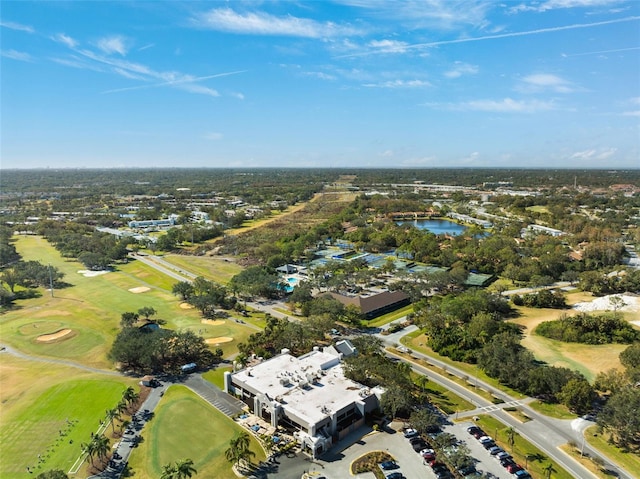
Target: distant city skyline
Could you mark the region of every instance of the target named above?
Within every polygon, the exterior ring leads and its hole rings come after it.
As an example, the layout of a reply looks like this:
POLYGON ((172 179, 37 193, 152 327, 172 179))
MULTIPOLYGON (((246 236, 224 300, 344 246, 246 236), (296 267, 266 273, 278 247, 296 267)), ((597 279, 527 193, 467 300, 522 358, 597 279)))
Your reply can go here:
POLYGON ((437 0, 376 1, 370 0, 318 1, 218 1, 52 2, 6 1, 2 3, 0 77, 0 168, 148 168, 153 167, 334 168, 640 168, 640 2, 633 0, 541 0, 537 1, 437 0))

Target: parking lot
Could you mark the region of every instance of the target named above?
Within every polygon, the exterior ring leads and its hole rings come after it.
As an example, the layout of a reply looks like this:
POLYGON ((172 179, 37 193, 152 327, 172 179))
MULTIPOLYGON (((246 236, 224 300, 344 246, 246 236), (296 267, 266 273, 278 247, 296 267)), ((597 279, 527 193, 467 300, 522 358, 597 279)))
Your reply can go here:
MULTIPOLYGON (((407 479, 436 479, 436 475, 429 466, 424 464, 421 456, 413 448, 408 439, 404 437, 401 429, 402 424, 395 422, 387 432, 371 432, 360 437, 361 432, 346 439, 340 443, 321 458, 313 461, 301 453, 289 458, 283 457, 278 459, 278 467, 270 473, 262 477, 285 479, 300 479, 305 472, 311 478, 323 476, 329 479, 338 479, 350 476, 350 466, 353 461, 368 452, 379 450, 386 451, 395 459, 400 468, 388 471, 388 473, 399 472, 407 479)), ((500 465, 499 461, 490 455, 474 437, 467 432, 467 427, 474 425, 472 421, 455 424, 448 424, 443 427, 443 431, 453 434, 470 448, 472 458, 477 460, 476 467, 478 471, 489 472, 499 479, 510 479, 514 477, 500 465)), ((374 479, 373 473, 366 473, 353 476, 361 479, 374 479)))

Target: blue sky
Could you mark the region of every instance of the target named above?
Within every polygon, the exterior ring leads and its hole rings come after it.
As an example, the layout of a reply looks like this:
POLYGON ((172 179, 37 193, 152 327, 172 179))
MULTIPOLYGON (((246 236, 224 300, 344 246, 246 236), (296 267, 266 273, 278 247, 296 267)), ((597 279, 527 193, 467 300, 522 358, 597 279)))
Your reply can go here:
POLYGON ((640 168, 640 2, 633 0, 541 0, 537 1, 435 0, 380 1, 372 0, 318 1, 116 2, 94 1, 3 1, 1 7, 1 168, 78 167, 490 167, 640 168))

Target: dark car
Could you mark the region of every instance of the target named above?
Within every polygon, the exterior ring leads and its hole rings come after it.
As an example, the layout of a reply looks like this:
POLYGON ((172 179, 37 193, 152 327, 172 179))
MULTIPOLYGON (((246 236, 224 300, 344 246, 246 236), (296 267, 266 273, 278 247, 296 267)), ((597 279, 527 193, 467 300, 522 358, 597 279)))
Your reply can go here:
MULTIPOLYGON (((477 426, 471 426, 467 428, 467 432, 472 435, 473 435, 478 432, 483 432, 482 429, 477 426)), ((483 435, 485 434, 480 434, 483 435)))
POLYGON ((509 473, 514 474, 518 472, 519 471, 523 470, 522 466, 519 465, 515 463, 508 465, 506 468, 509 473))
POLYGON ((385 461, 381 463, 380 462, 379 467, 383 470, 391 470, 398 469, 399 465, 394 461, 385 461))
POLYGON ((466 476, 472 474, 476 472, 475 466, 471 465, 469 465, 458 469, 458 473, 463 476, 466 476))
POLYGON ((386 479, 405 479, 405 477, 402 473, 398 472, 394 472, 386 476, 386 479))
POLYGON ((495 442, 491 441, 488 441, 488 442, 481 443, 483 447, 488 450, 496 446, 495 442))
POLYGON ((517 465, 516 464, 512 457, 507 457, 509 458, 502 459, 500 460, 500 464, 504 467, 508 469, 509 466, 517 465))
POLYGON ((427 443, 423 440, 420 441, 417 441, 411 444, 414 450, 414 451, 419 452, 424 449, 428 447, 427 443))

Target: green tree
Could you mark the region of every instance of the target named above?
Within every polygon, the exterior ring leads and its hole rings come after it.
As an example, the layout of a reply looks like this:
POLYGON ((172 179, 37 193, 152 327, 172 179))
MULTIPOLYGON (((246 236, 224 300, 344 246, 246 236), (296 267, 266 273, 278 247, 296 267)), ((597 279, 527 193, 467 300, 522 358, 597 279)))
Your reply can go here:
POLYGON ((612 441, 620 447, 627 448, 632 444, 640 442, 640 413, 640 389, 629 385, 614 393, 607 402, 600 413, 597 417, 597 424, 612 433, 612 441))
POLYGON ((559 400, 572 411, 579 415, 583 415, 592 409, 595 396, 592 386, 583 378, 569 380, 558 395, 559 400))
POLYGON ((49 470, 41 473, 36 476, 36 479, 69 479, 67 474, 64 471, 60 470, 49 470))
POLYGON ((401 412, 405 414, 410 411, 413 404, 410 391, 398 387, 394 387, 386 390, 382 395, 380 401, 380 407, 383 412, 392 418, 396 418, 398 413, 401 412))
POLYGON ((142 316, 148 321, 150 317, 155 315, 158 312, 152 307, 146 306, 139 309, 138 312, 139 315, 142 316))
POLYGON ((176 462, 175 466, 176 470, 176 478, 179 479, 191 478, 195 474, 197 474, 197 470, 195 469, 193 460, 189 459, 183 459, 176 462))
POLYGON ((163 465, 161 474, 160 479, 177 479, 177 470, 175 464, 171 463, 169 464, 163 465))
POLYGON ((629 369, 640 368, 640 342, 636 342, 628 347, 620 353, 619 357, 622 364, 625 368, 629 369))
POLYGON ((110 423, 112 427, 112 431, 114 435, 115 433, 115 419, 118 419, 120 416, 117 408, 114 408, 106 410, 106 421, 110 423))
POLYGON ((137 322, 139 318, 139 314, 134 312, 126 312, 121 314, 121 319, 120 323, 122 327, 131 327, 137 322))

